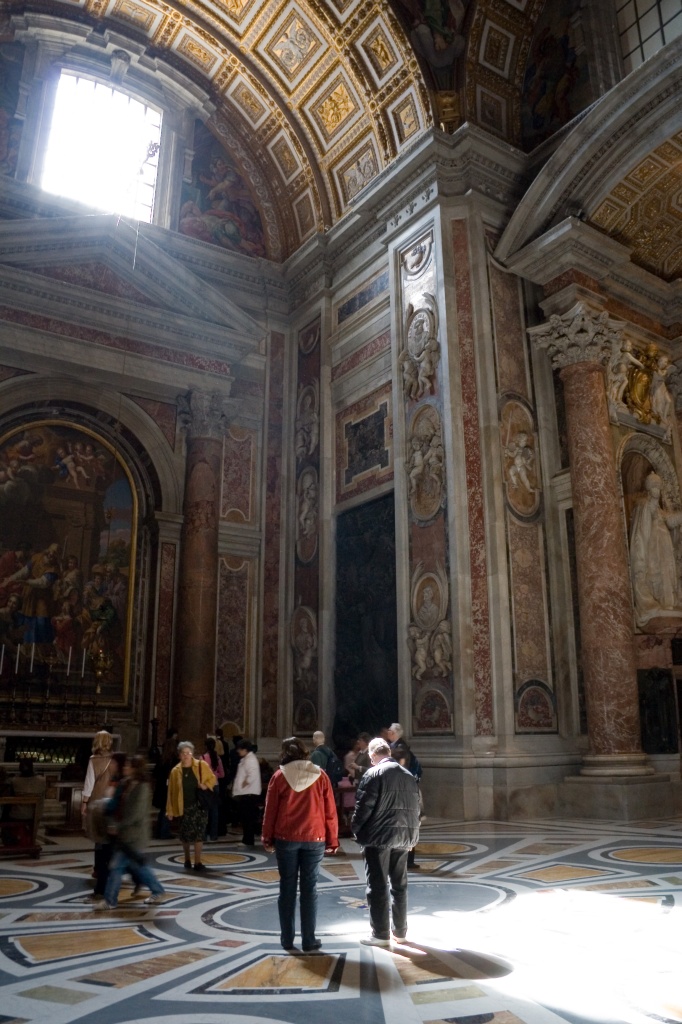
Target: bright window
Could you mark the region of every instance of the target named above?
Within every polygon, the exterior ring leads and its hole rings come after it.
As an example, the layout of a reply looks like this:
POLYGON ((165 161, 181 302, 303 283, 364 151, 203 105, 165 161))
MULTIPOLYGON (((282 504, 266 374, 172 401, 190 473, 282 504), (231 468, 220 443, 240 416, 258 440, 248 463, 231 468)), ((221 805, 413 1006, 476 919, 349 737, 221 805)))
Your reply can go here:
POLYGON ((161 127, 161 112, 108 85, 62 71, 57 89, 49 139, 46 152, 41 187, 46 191, 82 202, 104 212, 117 213, 147 222, 152 219, 161 127))
POLYGON ((682 33, 682 7, 679 0, 616 0, 616 5, 623 58, 626 71, 630 72, 640 65, 664 45, 682 33))

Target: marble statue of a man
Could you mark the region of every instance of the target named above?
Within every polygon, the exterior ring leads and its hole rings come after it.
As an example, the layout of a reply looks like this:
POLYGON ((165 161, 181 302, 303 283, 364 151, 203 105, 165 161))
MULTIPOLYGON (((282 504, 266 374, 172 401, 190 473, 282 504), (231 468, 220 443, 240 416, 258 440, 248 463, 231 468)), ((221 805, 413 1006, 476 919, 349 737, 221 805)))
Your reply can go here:
POLYGON ((682 595, 679 584, 676 554, 671 531, 682 525, 682 512, 667 512, 661 506, 662 479, 655 473, 650 473, 645 480, 646 496, 634 509, 630 537, 630 564, 637 625, 643 627, 652 619, 676 612, 682 617, 682 595))

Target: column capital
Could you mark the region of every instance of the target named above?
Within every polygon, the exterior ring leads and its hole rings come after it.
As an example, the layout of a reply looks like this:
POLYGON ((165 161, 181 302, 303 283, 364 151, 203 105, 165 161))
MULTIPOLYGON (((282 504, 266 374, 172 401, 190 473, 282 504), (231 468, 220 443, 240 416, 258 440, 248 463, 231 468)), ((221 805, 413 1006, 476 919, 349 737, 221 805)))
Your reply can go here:
POLYGON ((613 342, 620 348, 625 323, 611 318, 607 311, 597 311, 583 302, 578 302, 565 314, 552 314, 546 323, 527 329, 534 345, 549 354, 554 370, 581 363, 591 363, 601 365, 611 357, 613 342))
POLYGON ((230 398, 223 393, 194 390, 177 396, 177 404, 180 423, 182 427, 190 437, 220 440, 229 423, 234 419, 239 405, 238 401, 230 398))

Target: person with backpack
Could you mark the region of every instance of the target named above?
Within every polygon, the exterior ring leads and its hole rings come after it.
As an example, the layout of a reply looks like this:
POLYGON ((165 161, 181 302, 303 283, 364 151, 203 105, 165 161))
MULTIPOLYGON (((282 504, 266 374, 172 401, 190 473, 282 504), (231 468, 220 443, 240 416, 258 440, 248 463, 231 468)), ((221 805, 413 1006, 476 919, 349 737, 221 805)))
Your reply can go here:
POLYGON ((342 763, 331 748, 326 745, 325 740, 325 735, 322 731, 318 730, 313 733, 314 750, 310 755, 310 761, 325 771, 331 782, 333 787, 337 787, 343 776, 344 770, 342 763))

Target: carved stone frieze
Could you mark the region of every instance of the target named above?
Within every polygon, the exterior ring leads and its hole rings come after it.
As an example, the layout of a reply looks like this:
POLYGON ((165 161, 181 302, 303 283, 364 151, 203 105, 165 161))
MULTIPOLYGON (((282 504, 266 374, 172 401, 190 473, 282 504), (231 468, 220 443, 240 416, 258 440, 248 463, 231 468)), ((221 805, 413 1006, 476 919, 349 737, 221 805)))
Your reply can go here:
POLYGON ((319 440, 319 383, 315 381, 299 389, 295 427, 294 445, 297 459, 301 460, 311 456, 318 446, 319 440))
POLYGON ((317 547, 319 504, 319 486, 317 470, 313 467, 309 466, 303 470, 298 480, 297 489, 297 539, 296 548, 298 557, 302 562, 307 563, 311 561, 316 553, 317 547))
POLYGON ((449 600, 447 577, 443 566, 439 563, 435 571, 424 571, 423 563, 419 562, 415 567, 412 578, 411 597, 411 621, 407 631, 407 640, 411 655, 412 677, 419 682, 427 678, 446 677, 452 672, 452 648, 451 627, 447 614, 449 600))

